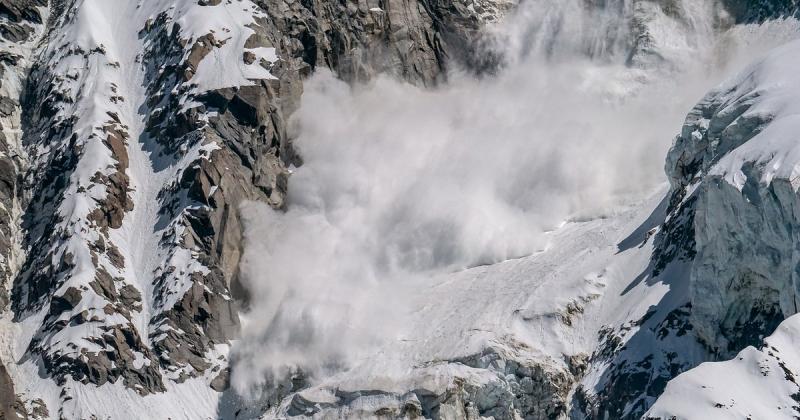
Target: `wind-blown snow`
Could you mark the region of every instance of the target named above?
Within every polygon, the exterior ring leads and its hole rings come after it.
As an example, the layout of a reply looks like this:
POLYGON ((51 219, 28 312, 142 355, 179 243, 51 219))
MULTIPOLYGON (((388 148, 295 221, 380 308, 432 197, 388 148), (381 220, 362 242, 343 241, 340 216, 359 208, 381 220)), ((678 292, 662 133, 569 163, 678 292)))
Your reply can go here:
POLYGON ((800 44, 794 42, 775 50, 767 57, 753 64, 739 76, 724 84, 719 90, 729 90, 723 100, 732 104, 741 101, 751 101, 755 103, 742 115, 743 119, 753 118, 770 121, 764 130, 759 132, 752 138, 723 157, 710 171, 710 175, 719 175, 741 190, 747 178, 742 171, 742 166, 748 161, 764 167, 762 177, 757 181, 763 184, 768 184, 775 178, 791 180, 796 190, 800 185, 796 180, 800 174, 800 147, 798 147, 798 128, 800 124, 800 103, 797 99, 800 94, 800 80, 797 76, 800 71, 800 44))
MULTIPOLYGON (((664 194, 663 185, 650 194, 649 198, 607 218, 567 223, 556 231, 545 234, 550 247, 531 256, 454 272, 393 279, 394 283, 381 283, 351 292, 352 299, 347 301, 348 319, 328 317, 325 323, 295 324, 296 330, 282 331, 285 347, 274 348, 277 338, 261 343, 259 349, 272 357, 326 374, 309 392, 314 393, 332 389, 347 391, 378 389, 400 393, 421 387, 436 391, 447 387, 449 378, 467 373, 492 378, 496 374, 469 369, 458 363, 450 365, 445 361, 473 355, 491 345, 522 357, 548 361, 553 366, 566 368, 562 355, 591 352, 595 337, 594 333, 602 324, 619 322, 640 316, 667 291, 663 288, 622 296, 621 289, 648 266, 652 243, 620 251, 618 244, 641 224, 664 194), (321 355, 342 356, 338 363, 346 362, 347 372, 338 372, 321 363, 321 355), (570 305, 587 309, 583 317, 575 316, 569 328, 563 320, 573 317, 565 309, 570 305), (301 341, 302 333, 314 334, 327 340, 301 341), (381 334, 364 334, 359 328, 386 328, 381 334), (586 305, 608 295, 603 307, 586 305), (612 310, 621 307, 629 308, 624 313, 612 310), (330 353, 331 348, 339 350, 340 354, 330 353)), ((317 286, 320 297, 317 306, 307 311, 308 317, 331 312, 331 301, 322 298, 331 292, 345 304, 337 291, 317 286)), ((254 230, 253 235, 267 234, 269 227, 265 225, 254 230)), ((268 215, 266 211, 258 211, 259 216, 268 215)), ((639 240, 647 241, 642 231, 639 240)))
MULTIPOLYGON (((454 71, 448 85, 425 91, 382 76, 368 85, 349 87, 322 69, 307 84, 302 106, 295 117, 297 146, 306 164, 294 171, 285 214, 254 203, 245 208, 248 242, 241 273, 255 303, 246 316, 245 334, 234 353, 234 387, 249 396, 300 369, 311 377, 306 393, 324 395, 330 389, 437 390, 459 374, 477 382, 493 380, 494 372, 446 363, 490 346, 566 369, 563 356, 592 352, 598 328, 636 320, 668 293, 668 285, 632 283, 650 262, 652 232, 637 231, 663 195, 661 168, 668 143, 690 106, 731 67, 798 35, 798 22, 789 20, 719 31, 721 18, 712 1, 684 0, 676 2, 681 17, 667 15, 651 3, 610 0, 605 8, 587 8, 584 0, 530 0, 510 22, 491 29, 486 50, 505 53, 506 66, 498 76, 481 78, 454 71), (647 28, 641 39, 631 31, 640 25, 647 28), (620 246, 630 237, 637 246, 620 246)), ((160 243, 165 236, 179 241, 181 225, 159 226, 159 190, 213 146, 198 144, 166 168, 158 160, 158 147, 143 132, 145 97, 139 31, 163 11, 171 17, 188 43, 211 32, 219 43, 200 64, 191 80, 192 94, 273 77, 264 66, 279 60, 273 48, 250 49, 257 59, 248 66, 241 55, 257 10, 249 0, 199 7, 196 0, 84 0, 80 12, 53 45, 104 49, 84 62, 76 56, 54 58, 64 89, 80 99, 58 116, 80 115, 75 129, 86 146, 60 214, 74 231, 56 258, 69 251, 77 260, 68 286, 86 286, 95 273, 87 247, 98 233, 79 224, 105 194, 103 188, 81 191, 97 170, 108 174, 115 162, 99 138, 89 137, 113 110, 128 127, 129 169, 134 207, 111 237, 128 263, 122 271, 101 260, 109 272, 143 291, 143 309, 131 321, 145 341, 162 339, 166 324, 151 325, 151 318, 173 305, 189 285, 188 274, 207 270, 190 250, 160 243), (172 273, 164 299, 153 299, 152 277, 168 270, 172 273), (108 100, 113 95, 123 96, 122 104, 108 100)), ((71 381, 63 388, 39 377, 35 359, 11 365, 18 392, 27 397, 39 397, 65 417, 127 417, 214 418, 221 395, 208 387, 209 376, 178 383, 166 381, 167 392, 143 397, 117 383, 96 387, 71 381)), ((796 160, 789 129, 781 129, 754 148, 742 147, 715 167, 735 185, 742 182, 741 159, 770 163, 774 174, 795 178, 796 160)), ((42 344, 67 354, 102 350, 88 340, 97 333, 86 323, 49 336, 42 344)), ((753 80, 764 92, 798 84, 789 77, 792 64, 768 66, 734 82, 745 90, 753 80)), ((40 312, 0 339, 0 348, 16 347, 10 360, 21 360, 45 313, 40 312)), ((794 122, 798 111, 788 98, 778 96, 762 109, 781 127, 794 122)), ((108 326, 129 321, 100 311, 103 303, 88 291, 76 311, 86 309, 108 326)), ((227 346, 217 346, 208 360, 227 355, 227 346)), ((789 339, 781 332, 772 339, 779 348, 789 339)), ((746 350, 750 363, 763 356, 746 350)), ((150 362, 137 353, 137 367, 150 362)))
MULTIPOLYGON (((258 388, 299 369, 315 378, 358 367, 368 360, 388 361, 421 352, 434 360, 476 351, 492 337, 511 335, 535 348, 559 348, 559 337, 541 345, 555 324, 535 330, 481 324, 483 319, 503 320, 526 306, 514 296, 529 296, 532 301, 565 304, 566 295, 545 294, 536 287, 516 289, 522 279, 501 270, 509 264, 534 264, 536 256, 500 265, 474 285, 461 276, 441 274, 547 252, 556 246, 548 233, 569 221, 588 221, 613 215, 618 207, 662 182, 662 162, 673 133, 696 100, 725 72, 726 64, 739 65, 758 49, 796 36, 796 21, 758 32, 758 40, 738 43, 740 27, 720 35, 713 30, 716 17, 709 2, 681 1, 688 22, 666 15, 656 8, 644 11, 627 2, 612 2, 615 7, 588 9, 580 1, 529 1, 509 24, 496 28, 487 48, 502 49, 508 65, 498 77, 480 79, 454 73, 448 85, 428 92, 385 78, 351 88, 322 71, 307 83, 302 106, 296 116, 297 146, 305 164, 291 178, 287 213, 277 214, 254 205, 246 208, 248 241, 241 274, 258 304, 247 316, 244 338, 235 350, 234 385, 242 393, 256 393, 258 388), (647 33, 656 55, 645 49, 630 51, 630 19, 647 17, 647 33), (436 294, 428 289, 438 284, 458 284, 450 293, 436 294), (413 331, 420 341, 407 345, 405 331, 413 331), (488 332, 475 343, 471 329, 488 332), (440 312, 421 311, 419 301, 440 312), (496 302, 484 308, 482 301, 496 302)), ((590 252, 592 240, 575 238, 573 253, 590 252)), ((583 273, 578 278, 604 270, 605 260, 583 273)), ((640 271, 616 280, 628 284, 640 271)), ((568 280, 555 274, 550 280, 557 284, 568 280)))

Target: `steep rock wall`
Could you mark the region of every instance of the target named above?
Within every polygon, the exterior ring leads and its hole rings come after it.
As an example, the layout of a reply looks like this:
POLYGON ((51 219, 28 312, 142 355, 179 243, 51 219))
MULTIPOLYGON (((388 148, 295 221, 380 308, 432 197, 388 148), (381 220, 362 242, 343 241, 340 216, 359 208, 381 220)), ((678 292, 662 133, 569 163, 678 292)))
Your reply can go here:
MULTIPOLYGON (((421 86, 443 82, 448 65, 470 65, 470 46, 480 27, 512 6, 506 2, 350 1, 346 2, 244 1, 195 1, 111 2, 87 0, 38 1, 3 1, 0 5, 4 18, 2 36, 9 42, 21 44, 46 33, 41 43, 29 47, 30 58, 3 53, 3 68, 14 91, 2 101, 4 139, 2 204, 4 212, 0 254, 4 284, 14 287, 10 299, 0 291, 0 301, 11 301, 15 322, 26 325, 21 360, 34 363, 66 389, 68 383, 96 384, 119 383, 144 396, 164 392, 170 385, 198 377, 220 392, 227 387, 226 347, 239 331, 238 308, 247 299, 236 280, 241 248, 240 203, 252 199, 282 209, 291 164, 300 165, 287 132, 287 119, 299 104, 303 79, 317 68, 328 67, 345 79, 363 81, 385 71, 421 86)), ((61 404, 82 404, 67 391, 60 396, 61 404)))

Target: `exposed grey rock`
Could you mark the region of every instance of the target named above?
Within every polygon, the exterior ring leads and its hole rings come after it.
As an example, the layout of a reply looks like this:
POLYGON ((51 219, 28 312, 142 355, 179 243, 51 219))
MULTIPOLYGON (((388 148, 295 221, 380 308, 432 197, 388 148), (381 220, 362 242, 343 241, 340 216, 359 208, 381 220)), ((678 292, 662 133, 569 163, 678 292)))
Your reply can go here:
MULTIPOLYGON (((765 168, 761 165, 745 162, 741 171, 748 181, 740 189, 710 171, 723 157, 761 132, 773 117, 762 113, 747 113, 761 93, 718 89, 710 93, 691 111, 667 158, 666 170, 671 186, 662 215, 653 215, 663 221, 655 234, 655 247, 650 266, 643 276, 665 282, 670 288, 663 307, 655 307, 636 323, 602 331, 600 337, 601 347, 590 357, 590 366, 604 366, 603 377, 595 389, 577 389, 574 402, 577 415, 592 418, 639 418, 665 389, 668 381, 704 362, 730 358, 748 346, 758 346, 787 317, 797 312, 795 237, 799 198, 789 179, 774 179, 767 183, 760 182, 765 168)), ((734 18, 745 21, 759 20, 745 15, 759 16, 766 9, 782 15, 781 2, 746 2, 734 18)))
MULTIPOLYGON (((29 66, 30 43, 41 28, 42 18, 38 8, 47 4, 47 0, 0 0, 0 315, 6 311, 10 302, 8 291, 21 259, 19 225, 21 197, 20 173, 24 171, 25 152, 19 148, 17 133, 13 131, 20 128, 21 113, 19 84, 23 82, 29 66)), ((23 403, 17 397, 12 379, 0 359, 0 419, 27 419, 23 403)))
POLYGON ((692 308, 691 322, 696 328, 696 335, 716 354, 732 356, 748 345, 758 345, 784 318, 797 312, 797 299, 795 262, 796 224, 792 215, 797 213, 800 201, 790 180, 776 179, 765 185, 759 181, 764 168, 747 162, 742 169, 747 181, 740 190, 718 176, 708 174, 710 169, 721 158, 759 133, 771 121, 768 115, 751 115, 746 112, 757 99, 758 93, 732 98, 729 92, 713 92, 693 110, 667 159, 667 169, 672 181, 674 194, 692 195, 695 200, 683 200, 674 212, 690 212, 695 238, 691 255, 696 262, 689 273, 692 308))
POLYGON ((216 391, 221 392, 227 390, 230 386, 230 371, 228 368, 224 368, 211 382, 210 387, 216 391))
MULTIPOLYGON (((417 84, 430 85, 443 80, 448 66, 460 64, 469 66, 478 62, 478 58, 473 55, 477 32, 484 22, 485 17, 467 9, 470 2, 399 0, 378 1, 374 0, 333 3, 322 1, 299 2, 280 0, 258 0, 259 4, 271 18, 260 20, 254 29, 258 32, 248 42, 247 47, 262 46, 273 46, 281 50, 281 58, 301 68, 307 66, 312 70, 318 66, 331 68, 342 78, 349 81, 366 80, 378 73, 388 73, 417 84)), ((510 8, 511 2, 483 2, 484 7, 510 8)), ((493 16, 492 11, 486 11, 486 16, 493 16)), ((503 11, 493 10, 495 16, 503 11)))
MULTIPOLYGON (((266 203, 279 211, 285 208, 291 166, 303 164, 292 145, 286 121, 300 104, 303 80, 317 69, 328 68, 348 82, 361 82, 383 72, 424 87, 445 81, 448 70, 460 65, 477 72, 490 71, 497 62, 478 53, 475 37, 481 26, 509 7, 510 2, 423 0, 300 1, 260 0, 256 3, 265 14, 250 27, 254 32, 239 55, 244 63, 268 68, 275 79, 253 80, 253 84, 202 91, 195 82, 201 63, 228 40, 213 32, 188 39, 166 11, 154 17, 137 35, 148 46, 136 63, 146 68, 146 103, 136 110, 147 115, 145 139, 131 138, 125 116, 109 112, 99 122, 101 140, 115 161, 111 173, 97 172, 79 194, 98 186, 106 192, 79 227, 98 235, 88 244, 94 273, 83 287, 68 285, 76 269, 76 257, 61 246, 76 232, 59 226, 64 216, 57 213, 85 151, 75 129, 78 117, 62 110, 81 99, 55 67, 59 60, 74 60, 87 68, 106 55, 102 46, 86 51, 68 46, 45 52, 33 69, 24 96, 0 99, 0 117, 26 114, 23 148, 31 153, 25 166, 4 136, 0 139, 0 255, 8 259, 16 240, 9 208, 26 207, 24 248, 30 251, 14 286, 12 306, 19 321, 40 310, 47 312, 29 347, 28 356, 39 357, 47 373, 62 383, 68 378, 98 385, 119 381, 143 395, 165 391, 167 381, 182 382, 192 377, 206 377, 211 388, 222 393, 229 386, 227 363, 208 357, 217 344, 227 344, 239 334, 238 310, 248 299, 237 278, 243 237, 238 207, 248 199, 266 203), (163 166, 181 166, 175 177, 158 186, 158 229, 166 227, 158 245, 165 252, 152 279, 152 297, 112 272, 130 267, 112 236, 136 208, 131 189, 129 150, 139 143, 163 166), (101 333, 91 339, 105 350, 66 355, 43 345, 58 332, 91 322, 101 333), (127 321, 110 327, 80 308, 91 294, 101 297, 99 310, 127 321), (169 258, 184 250, 205 269, 186 272, 169 258), (246 49, 275 47, 280 60, 268 63, 246 49), (209 152, 184 163, 187 148, 207 144, 209 152), (145 332, 132 319, 143 311, 152 316, 145 332)), ((452 362, 496 373, 496 380, 479 384, 458 380, 446 391, 417 389, 400 395, 367 390, 337 393, 338 402, 330 406, 293 393, 286 414, 295 416, 352 409, 366 396, 383 401, 375 410, 361 414, 388 417, 477 418, 484 415, 499 418, 557 418, 567 416, 571 389, 592 362, 612 365, 600 397, 580 389, 574 398, 589 417, 630 417, 646 409, 644 400, 661 392, 666 381, 691 364, 670 361, 670 347, 657 357, 624 359, 624 329, 604 331, 602 349, 591 356, 568 357, 566 369, 554 369, 491 351, 452 362)), ((701 337, 714 352, 730 352, 755 341, 790 311, 788 298, 794 292, 770 281, 772 274, 747 269, 743 263, 726 260, 715 267, 730 293, 724 302, 734 309, 723 314, 713 305, 694 301, 658 318, 640 320, 657 339, 701 337), (753 300, 736 290, 760 290, 753 300)), ((706 142, 672 153, 673 192, 667 218, 660 231, 654 273, 713 254, 718 247, 735 239, 735 228, 706 216, 713 200, 729 203, 735 191, 687 191, 700 169, 724 151, 706 142), (727 234, 716 244, 697 237, 707 230, 721 230, 727 234)), ((797 211, 784 185, 769 190, 747 189, 762 204, 777 195, 778 200, 757 209, 741 208, 737 222, 766 231, 764 246, 777 237, 797 242, 785 228, 766 221, 773 213, 797 211)), ((45 0, 0 1, 0 37, 18 43, 32 39, 42 19, 35 7, 45 5, 45 0)), ((707 138, 725 137, 717 147, 734 147, 762 122, 741 120, 734 131, 716 103, 695 112, 716 117, 707 138)), ((772 247, 766 255, 752 255, 743 249, 734 259, 772 261, 783 276, 791 260, 789 247, 772 247)), ((792 10, 788 4, 744 11, 742 2, 729 2, 737 20, 752 21, 792 10)), ((49 20, 52 28, 67 24, 79 3, 55 2, 49 20)), ((645 27, 640 30, 628 63, 652 58, 645 27)), ((23 57, 0 51, 1 71, 10 71, 23 57)), ((568 326, 584 309, 576 303, 559 315, 568 326)), ((4 282, 17 273, 9 264, 0 264, 0 275, 4 282)), ((197 7, 215 7, 221 0, 197 0, 197 7)), ((300 379, 286 387, 295 392, 306 385, 300 379)), ((110 99, 114 103, 130 100, 115 93, 110 99)), ((9 299, 0 287, 0 308, 9 299)), ((659 6, 669 9, 670 1, 658 1, 659 6)))
POLYGON ((490 348, 485 351, 462 359, 436 362, 431 364, 456 365, 466 366, 477 371, 491 372, 493 378, 477 382, 467 376, 457 376, 442 389, 416 388, 403 393, 395 393, 377 390, 346 391, 337 389, 329 390, 336 400, 315 401, 311 395, 300 392, 291 394, 269 415, 278 417, 331 419, 352 416, 382 418, 472 419, 489 418, 509 420, 524 418, 533 420, 566 418, 569 391, 579 377, 552 364, 517 360, 502 350, 490 348))
POLYGON ((32 37, 35 32, 34 25, 43 24, 42 17, 37 7, 42 7, 47 5, 47 0, 0 0, 0 17, 6 18, 0 21, 0 37, 12 42, 19 43, 27 41, 32 37))
POLYGON ((28 415, 30 419, 46 419, 50 417, 50 414, 44 401, 40 398, 35 398, 30 403, 30 409, 28 415))
POLYGON ((17 399, 12 381, 5 367, 0 362, 0 420, 8 420, 27 419, 22 403, 17 399))
POLYGON ((27 21, 38 24, 43 23, 42 18, 37 8, 47 5, 47 0, 2 0, 0 3, 0 15, 7 17, 11 22, 20 22, 27 21))
MULTIPOLYGON (((352 3, 263 1, 256 2, 269 17, 258 19, 244 48, 275 47, 281 60, 266 65, 277 80, 262 80, 253 85, 213 90, 191 97, 202 105, 181 112, 181 96, 169 93, 175 91, 187 95, 185 82, 190 85, 200 63, 219 43, 212 33, 189 41, 166 29, 170 23, 166 14, 154 19, 141 33, 154 48, 144 56, 144 63, 151 69, 154 82, 149 89, 149 106, 160 109, 148 119, 147 130, 167 152, 178 156, 181 148, 200 140, 220 146, 207 158, 200 159, 183 171, 177 184, 164 192, 164 214, 188 228, 180 241, 183 247, 201 251, 199 258, 211 271, 205 276, 191 276, 196 282, 176 305, 153 318, 151 335, 160 339, 154 344, 162 363, 179 373, 181 378, 202 373, 211 365, 202 361, 203 354, 214 344, 223 343, 236 336, 239 327, 234 296, 246 302, 246 294, 236 278, 241 251, 241 223, 237 209, 246 199, 264 202, 279 210, 284 207, 289 175, 288 166, 301 164, 287 131, 287 119, 299 104, 303 79, 318 67, 329 67, 347 81, 365 80, 379 73, 390 73, 414 83, 429 85, 443 80, 447 64, 457 62, 448 51, 466 51, 484 20, 459 3, 437 2, 433 4, 393 0, 382 4, 367 2, 352 3), (166 325, 175 330, 164 334, 160 332, 166 325), (204 123, 208 110, 217 113, 204 123), (203 288, 210 288, 214 293, 202 292, 203 288), (169 200, 184 195, 185 199, 169 200)), ((172 277, 167 273, 156 279, 157 290, 164 290, 172 277)), ((458 58, 468 61, 466 54, 458 58)))
POLYGON ((800 8, 800 3, 796 0, 722 0, 733 16, 740 22, 760 22, 772 18, 795 15, 800 8))

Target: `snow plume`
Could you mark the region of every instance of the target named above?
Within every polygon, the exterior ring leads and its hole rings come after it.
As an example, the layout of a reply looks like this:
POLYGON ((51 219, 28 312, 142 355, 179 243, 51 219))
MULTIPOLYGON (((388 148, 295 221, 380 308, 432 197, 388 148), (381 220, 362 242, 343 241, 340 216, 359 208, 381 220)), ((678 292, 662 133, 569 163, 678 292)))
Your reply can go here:
MULTIPOLYGON (((503 25, 490 30, 486 47, 502 51, 508 63, 497 76, 479 79, 463 73, 452 73, 449 84, 427 91, 382 76, 368 85, 350 87, 323 70, 307 82, 301 109, 295 115, 297 147, 305 162, 291 177, 287 211, 279 214, 257 203, 244 207, 247 243, 240 275, 252 294, 252 309, 246 316, 244 337, 234 350, 233 385, 247 396, 274 385, 299 371, 312 380, 345 369, 413 334, 421 327, 407 322, 418 284, 431 280, 432 275, 528 255, 547 248, 547 232, 567 220, 600 218, 663 181, 663 160, 675 131, 692 105, 723 72, 724 62, 738 63, 750 48, 737 48, 737 36, 720 36, 725 19, 711 1, 684 0, 667 15, 652 3, 612 0, 595 7, 581 0, 530 0, 503 25)), ((748 44, 760 52, 766 44, 779 43, 797 28, 794 22, 760 34, 767 41, 748 44)))

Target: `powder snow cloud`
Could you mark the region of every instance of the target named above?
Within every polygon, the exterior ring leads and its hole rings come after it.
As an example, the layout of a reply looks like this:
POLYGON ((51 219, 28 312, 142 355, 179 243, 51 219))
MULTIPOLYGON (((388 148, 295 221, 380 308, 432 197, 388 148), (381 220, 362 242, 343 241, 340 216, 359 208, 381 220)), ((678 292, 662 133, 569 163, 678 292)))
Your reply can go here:
MULTIPOLYGON (((350 86, 321 70, 306 83, 303 105, 295 115, 296 145, 305 163, 291 176, 287 212, 280 213, 254 203, 244 207, 247 243, 241 269, 242 280, 253 296, 242 339, 234 350, 233 386, 241 393, 252 395, 260 388, 272 386, 300 370, 310 378, 339 371, 376 350, 377 344, 402 338, 415 287, 433 273, 459 270, 528 255, 547 248, 546 233, 566 221, 602 217, 665 181, 661 166, 673 133, 697 98, 691 92, 704 92, 721 73, 725 63, 737 63, 760 43, 740 47, 734 34, 712 38, 713 15, 680 33, 680 38, 664 40, 663 64, 630 66, 630 34, 615 29, 627 25, 625 13, 612 16, 584 10, 578 1, 530 1, 516 16, 487 36, 487 49, 503 51, 508 63, 496 77, 477 78, 464 72, 453 72, 448 84, 430 91, 382 76, 365 85, 350 86), (595 28, 569 33, 570 28, 595 28)), ((767 31, 761 38, 766 45, 781 41, 781 31, 767 31)))

